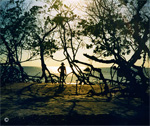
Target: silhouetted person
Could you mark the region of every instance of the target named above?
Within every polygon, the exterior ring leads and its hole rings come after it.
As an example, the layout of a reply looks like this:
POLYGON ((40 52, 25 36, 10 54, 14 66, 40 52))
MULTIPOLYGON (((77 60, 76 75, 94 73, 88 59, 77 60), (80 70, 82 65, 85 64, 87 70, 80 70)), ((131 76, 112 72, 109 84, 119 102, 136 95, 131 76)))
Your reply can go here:
POLYGON ((64 78, 65 74, 66 76, 66 67, 65 67, 63 62, 62 61, 60 68, 59 66, 58 71, 60 74, 60 82, 61 84, 61 81, 63 86, 64 78))

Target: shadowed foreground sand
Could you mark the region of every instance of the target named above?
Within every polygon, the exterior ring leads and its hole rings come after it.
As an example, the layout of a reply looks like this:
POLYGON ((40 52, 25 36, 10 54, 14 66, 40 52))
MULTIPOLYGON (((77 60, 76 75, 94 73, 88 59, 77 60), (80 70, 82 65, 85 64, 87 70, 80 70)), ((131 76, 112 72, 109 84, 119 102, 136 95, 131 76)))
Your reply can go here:
MULTIPOLYGON (((130 125, 128 124, 135 125, 144 125, 149 124, 149 106, 143 104, 139 99, 135 98, 122 98, 115 94, 110 102, 105 96, 88 96, 87 93, 92 88, 88 85, 78 86, 78 95, 76 95, 76 85, 65 85, 63 89, 60 89, 58 84, 32 83, 17 83, 10 86, 2 87, 1 90, 1 123, 5 125, 18 125, 16 124, 23 125, 46 125, 55 124, 59 125, 62 124, 71 125, 75 124, 80 125, 95 125, 93 124, 102 125, 130 125), (3 121, 8 117, 9 121, 3 121)), ((99 93, 100 89, 98 85, 93 86, 97 93, 99 93)))

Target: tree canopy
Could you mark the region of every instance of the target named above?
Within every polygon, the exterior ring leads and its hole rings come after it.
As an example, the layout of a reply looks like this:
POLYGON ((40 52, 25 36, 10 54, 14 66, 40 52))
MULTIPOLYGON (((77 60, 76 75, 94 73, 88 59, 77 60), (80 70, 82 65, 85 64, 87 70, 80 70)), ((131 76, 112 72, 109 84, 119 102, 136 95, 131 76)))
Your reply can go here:
MULTIPOLYGON (((21 63, 38 59, 41 61, 42 73, 40 79, 44 78, 46 83, 49 81, 54 82, 54 77, 60 78, 50 72, 45 62, 45 58, 61 62, 62 61, 67 61, 73 73, 77 78, 81 82, 92 84, 89 80, 89 76, 95 77, 91 71, 97 71, 100 75, 99 79, 102 79, 105 85, 105 92, 109 93, 111 92, 108 88, 108 79, 105 79, 100 68, 93 67, 95 66, 84 61, 79 61, 77 58, 77 53, 86 42, 86 49, 92 49, 93 55, 88 54, 88 51, 84 53, 84 56, 91 60, 101 63, 108 64, 113 64, 111 68, 117 71, 117 75, 122 78, 121 81, 115 80, 113 78, 109 81, 117 83, 119 85, 123 83, 131 94, 137 94, 140 88, 143 93, 140 97, 144 97, 147 89, 149 79, 144 72, 144 66, 146 59, 150 57, 148 43, 150 34, 149 31, 149 14, 148 1, 144 0, 140 1, 136 0, 94 0, 86 1, 79 13, 83 11, 83 15, 75 14, 74 8, 63 3, 63 0, 53 0, 49 1, 45 0, 36 1, 43 3, 40 5, 36 5, 36 2, 32 5, 25 0, 4 1, 1 8, 0 25, 0 39, 1 37, 0 46, 0 50, 1 64, 13 67, 18 67, 21 75, 21 81, 24 82, 28 77, 24 71, 21 63), (63 50, 64 60, 54 59, 53 54, 59 50, 63 50), (79 63, 91 67, 89 75, 85 74, 78 64, 79 63), (24 50, 28 52, 30 56, 26 59, 23 59, 24 50), (139 59, 143 62, 138 67, 136 63, 139 59), (124 77, 126 81, 124 82, 124 77), (46 73, 47 70, 48 76, 46 73)), ((4 76, 8 73, 3 72, 4 76)))

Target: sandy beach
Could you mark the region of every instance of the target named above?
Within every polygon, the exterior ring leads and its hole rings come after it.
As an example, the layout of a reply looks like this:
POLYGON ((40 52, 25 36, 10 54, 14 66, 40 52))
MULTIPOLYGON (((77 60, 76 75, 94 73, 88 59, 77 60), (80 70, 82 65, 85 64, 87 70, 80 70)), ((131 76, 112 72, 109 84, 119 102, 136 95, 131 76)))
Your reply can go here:
MULTIPOLYGON (((142 103, 140 99, 136 98, 126 98, 121 97, 117 94, 113 94, 111 101, 105 96, 99 96, 95 95, 91 96, 87 94, 91 89, 90 85, 81 85, 83 86, 78 85, 77 90, 78 95, 76 92, 76 85, 64 85, 64 88, 60 90, 59 84, 42 83, 15 83, 1 88, 1 124, 4 125, 49 125, 53 124, 62 125, 75 125, 73 124, 80 125, 149 125, 149 106, 142 103)), ((95 92, 99 93, 100 89, 99 85, 93 85, 95 92)))

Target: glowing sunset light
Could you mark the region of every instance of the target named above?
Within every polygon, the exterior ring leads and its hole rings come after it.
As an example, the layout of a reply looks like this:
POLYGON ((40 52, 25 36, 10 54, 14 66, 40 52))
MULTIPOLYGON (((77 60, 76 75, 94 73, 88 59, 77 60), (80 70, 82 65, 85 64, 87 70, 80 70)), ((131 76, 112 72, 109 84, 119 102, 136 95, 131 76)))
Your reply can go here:
MULTIPOLYGON (((59 67, 60 66, 49 66, 48 69, 53 73, 59 73, 57 70, 59 67)), ((68 66, 66 66, 67 75, 68 74, 72 72, 72 71, 70 67, 68 66)), ((85 69, 85 67, 81 67, 80 66, 81 70, 85 69)))
POLYGON ((65 0, 63 1, 64 3, 65 4, 76 10, 79 10, 77 9, 81 8, 81 6, 83 6, 85 2, 85 0, 65 0))
POLYGON ((64 0, 65 3, 69 3, 70 5, 70 3, 75 4, 79 4, 77 3, 84 1, 82 0, 64 0))
MULTIPOLYGON (((53 73, 59 73, 57 70, 59 67, 60 66, 49 66, 48 69, 53 73)), ((68 74, 72 72, 72 71, 70 67, 66 66, 67 75, 68 74)))

